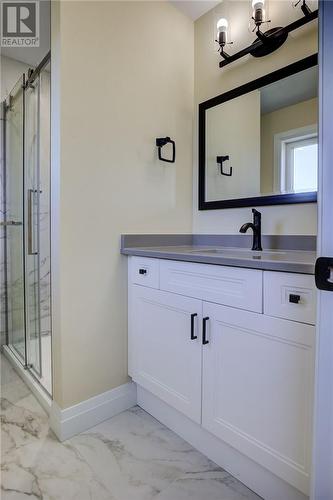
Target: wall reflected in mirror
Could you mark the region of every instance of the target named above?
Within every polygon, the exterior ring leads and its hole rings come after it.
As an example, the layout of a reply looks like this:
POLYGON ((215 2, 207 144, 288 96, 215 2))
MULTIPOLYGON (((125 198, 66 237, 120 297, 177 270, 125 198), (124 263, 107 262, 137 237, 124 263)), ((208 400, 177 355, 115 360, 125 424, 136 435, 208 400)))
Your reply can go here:
POLYGON ((292 193, 305 193, 317 191, 318 141, 318 66, 313 66, 309 68, 219 104, 206 110, 205 145, 205 202, 228 200, 292 193))

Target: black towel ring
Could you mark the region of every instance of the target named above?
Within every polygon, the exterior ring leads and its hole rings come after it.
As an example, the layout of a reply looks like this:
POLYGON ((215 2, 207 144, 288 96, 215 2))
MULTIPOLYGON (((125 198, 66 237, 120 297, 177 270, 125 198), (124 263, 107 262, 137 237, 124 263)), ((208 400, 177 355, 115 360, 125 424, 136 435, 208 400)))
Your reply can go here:
POLYGON ((166 137, 162 138, 156 138, 156 145, 158 148, 158 156, 159 160, 171 163, 174 163, 176 154, 175 147, 175 141, 171 140, 171 138, 169 137, 166 137), (173 147, 172 150, 172 159, 169 159, 162 157, 161 152, 162 147, 169 143, 171 143, 173 147))

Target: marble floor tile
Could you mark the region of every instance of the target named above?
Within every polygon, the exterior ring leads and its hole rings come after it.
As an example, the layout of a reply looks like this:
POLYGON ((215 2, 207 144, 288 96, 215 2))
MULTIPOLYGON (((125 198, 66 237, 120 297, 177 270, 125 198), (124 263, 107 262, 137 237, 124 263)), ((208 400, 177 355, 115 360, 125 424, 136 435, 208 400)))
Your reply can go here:
POLYGON ((1 458, 2 475, 1 482, 1 500, 43 499, 47 500, 253 500, 260 498, 230 475, 193 448, 179 437, 137 406, 122 413, 63 443, 58 442, 50 429, 47 416, 34 397, 6 360, 1 356, 2 373, 1 384, 1 427, 2 435, 1 458))
POLYGON ((169 487, 163 490, 160 494, 155 497, 155 500, 218 500, 258 500, 259 497, 236 479, 226 472, 222 470, 217 470, 214 472, 198 473, 200 474, 189 473, 173 482, 169 487))

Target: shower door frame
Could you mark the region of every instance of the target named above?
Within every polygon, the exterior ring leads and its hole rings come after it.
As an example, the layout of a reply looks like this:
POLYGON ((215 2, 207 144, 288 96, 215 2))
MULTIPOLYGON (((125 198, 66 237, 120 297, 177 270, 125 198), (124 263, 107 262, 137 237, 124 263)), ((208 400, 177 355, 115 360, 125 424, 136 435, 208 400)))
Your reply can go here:
MULTIPOLYGON (((40 272, 38 263, 38 291, 37 295, 39 303, 39 317, 35 320, 39 325, 39 339, 37 340, 39 344, 39 369, 30 363, 30 335, 28 329, 30 327, 29 323, 28 298, 28 280, 27 271, 28 241, 29 237, 26 230, 28 219, 31 215, 27 212, 29 209, 27 198, 27 166, 26 143, 26 91, 40 75, 42 71, 51 61, 51 52, 49 51, 37 67, 26 76, 22 75, 23 108, 22 119, 22 140, 23 144, 22 159, 23 189, 22 198, 23 210, 22 208, 23 220, 23 293, 24 315, 24 356, 16 349, 14 344, 10 343, 9 334, 8 305, 8 272, 7 231, 6 223, 7 215, 7 170, 6 131, 6 99, 2 104, 4 121, 3 132, 3 171, 4 175, 3 190, 4 224, 4 257, 5 261, 4 272, 4 277, 6 285, 5 297, 6 311, 5 317, 6 339, 6 346, 12 354, 23 367, 51 398, 52 394, 45 388, 41 382, 42 372, 42 356, 40 314, 40 272)), ((38 128, 40 124, 39 116, 40 112, 40 103, 38 98, 37 121, 38 128)), ((39 144, 40 138, 38 129, 38 164, 40 161, 40 151, 39 144)), ((52 321, 51 300, 50 303, 50 325, 52 333, 52 321)), ((51 378, 52 376, 52 339, 51 341, 51 378)), ((50 242, 50 253, 51 251, 51 240, 50 242)), ((51 389, 53 384, 51 380, 51 389)), ((39 233, 37 238, 39 241, 39 233)))
POLYGON ((24 219, 25 227, 24 237, 25 259, 25 292, 26 338, 27 354, 26 365, 29 370, 37 375, 37 377, 42 378, 42 350, 41 331, 40 308, 40 265, 39 258, 40 250, 39 239, 40 223, 39 219, 40 213, 40 82, 38 82, 38 86, 34 85, 39 75, 37 75, 37 78, 32 81, 28 79, 25 86, 24 142, 24 150, 25 154, 24 167, 24 176, 25 180, 24 193, 24 206, 27 212, 24 219), (32 89, 32 112, 36 120, 36 130, 33 130, 32 137, 36 132, 36 141, 33 148, 35 148, 33 160, 29 157, 28 148, 29 122, 31 126, 31 119, 28 115, 30 110, 26 107, 29 100, 28 95, 29 90, 32 89), (33 334, 36 338, 35 340, 38 344, 38 363, 36 358, 32 361, 32 338, 33 334), (37 214, 37 228, 34 220, 37 214), (31 176, 33 177, 32 183, 28 181, 31 176), (37 96, 34 96, 34 92, 37 88, 37 96), (37 238, 35 238, 35 228, 37 231, 37 238), (35 194, 37 194, 37 204, 35 200, 35 194), (33 288, 32 295, 29 289, 33 288), (28 261, 33 259, 32 264, 28 261), (32 283, 30 282, 31 278, 32 273, 32 283))

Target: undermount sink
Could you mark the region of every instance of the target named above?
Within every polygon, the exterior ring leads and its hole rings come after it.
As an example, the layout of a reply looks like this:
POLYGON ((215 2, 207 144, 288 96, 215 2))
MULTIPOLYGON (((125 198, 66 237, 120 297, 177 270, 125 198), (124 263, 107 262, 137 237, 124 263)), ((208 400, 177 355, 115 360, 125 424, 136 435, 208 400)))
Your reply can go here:
POLYGON ((215 248, 211 248, 209 249, 200 249, 191 251, 191 253, 206 254, 219 255, 222 257, 228 257, 244 259, 265 260, 281 260, 286 256, 286 252, 272 251, 254 251, 246 249, 240 248, 231 249, 215 248))

